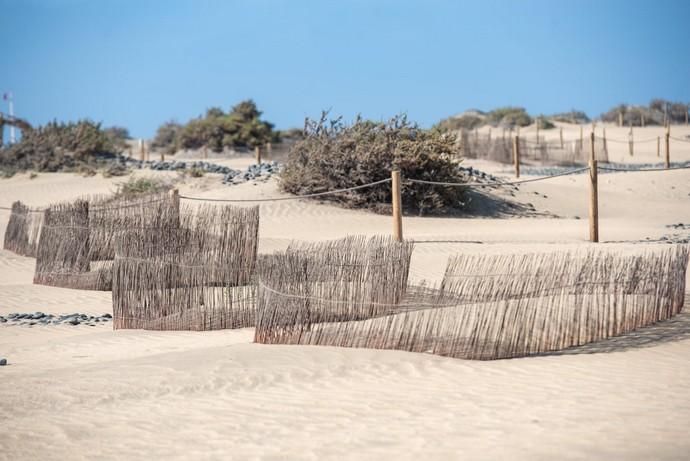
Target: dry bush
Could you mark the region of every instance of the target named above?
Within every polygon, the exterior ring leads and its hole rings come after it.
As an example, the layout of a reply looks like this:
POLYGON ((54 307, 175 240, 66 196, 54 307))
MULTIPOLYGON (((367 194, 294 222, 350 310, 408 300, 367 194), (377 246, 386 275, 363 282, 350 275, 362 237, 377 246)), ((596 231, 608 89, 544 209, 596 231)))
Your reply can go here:
MULTIPOLYGON (((305 120, 305 138, 296 143, 291 150, 281 177, 281 187, 286 192, 302 195, 352 187, 390 178, 391 170, 400 169, 403 178, 451 182, 465 182, 465 178, 459 171, 453 158, 459 155, 455 134, 442 133, 437 130, 424 130, 409 122, 405 116, 396 116, 385 122, 375 122, 358 118, 350 125, 343 123, 340 119, 328 120, 325 111, 319 120, 305 120)), ((465 205, 463 188, 405 184, 402 190, 403 208, 420 213, 437 213, 461 208, 465 205)), ((377 186, 321 197, 325 200, 335 201, 351 208, 365 208, 380 211, 387 210, 391 202, 391 184, 384 183, 377 186)))

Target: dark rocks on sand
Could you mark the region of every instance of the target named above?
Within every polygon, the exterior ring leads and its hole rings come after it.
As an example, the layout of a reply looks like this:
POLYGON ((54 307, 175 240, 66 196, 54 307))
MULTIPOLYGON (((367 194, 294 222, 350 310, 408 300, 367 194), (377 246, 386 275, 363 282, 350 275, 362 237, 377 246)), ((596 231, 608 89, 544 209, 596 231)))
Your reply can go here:
POLYGON ((7 359, 5 358, 0 358, 0 366, 4 366, 7 365, 7 359))

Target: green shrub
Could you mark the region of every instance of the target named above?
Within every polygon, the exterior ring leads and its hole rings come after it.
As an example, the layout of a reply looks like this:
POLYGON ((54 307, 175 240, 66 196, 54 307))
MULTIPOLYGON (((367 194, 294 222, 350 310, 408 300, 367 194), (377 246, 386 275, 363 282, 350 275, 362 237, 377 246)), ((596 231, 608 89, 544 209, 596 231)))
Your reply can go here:
POLYGON ((555 128, 555 125, 548 119, 545 116, 541 115, 535 119, 536 122, 539 128, 539 129, 546 130, 555 128))
POLYGON ((215 152, 220 152, 225 148, 252 148, 263 145, 269 142, 276 142, 280 140, 279 133, 274 131, 271 123, 261 120, 261 113, 252 99, 238 103, 226 115, 221 108, 209 108, 204 117, 192 120, 175 132, 175 136, 177 147, 189 149, 197 149, 205 146, 215 152))
POLYGON ((494 125, 499 125, 511 127, 518 126, 527 126, 532 123, 532 119, 523 107, 503 107, 492 110, 487 115, 488 121, 494 125))
POLYGON ((555 114, 549 117, 549 119, 555 121, 564 123, 583 124, 588 123, 591 121, 585 112, 573 109, 569 112, 555 114))
POLYGON ((131 137, 127 128, 117 126, 113 126, 107 128, 103 130, 105 135, 108 137, 112 144, 118 151, 122 151, 128 148, 128 142, 131 138, 131 137))
POLYGON ((118 184, 118 187, 115 195, 120 196, 133 196, 167 191, 172 188, 171 184, 159 178, 145 177, 134 178, 130 177, 127 182, 118 184))
POLYGON ((463 130, 461 129, 470 130, 483 126, 485 122, 485 118, 478 115, 470 114, 464 114, 451 117, 442 120, 434 127, 444 132, 463 130))
MULTIPOLYGON (((305 126, 304 139, 296 143, 291 149, 281 177, 280 187, 287 192, 301 195, 351 187, 390 178, 391 170, 399 169, 404 178, 452 182, 464 182, 465 178, 460 172, 452 158, 459 155, 455 135, 443 133, 438 130, 424 130, 409 122, 405 116, 397 116, 385 122, 375 122, 358 118, 350 125, 343 123, 341 119, 328 120, 325 111, 319 121, 307 120, 305 126)), ((412 184, 404 184, 402 191, 403 208, 423 214, 461 209, 464 205, 465 192, 462 188, 412 184)), ((324 196, 319 199, 334 201, 353 208, 365 208, 380 211, 386 210, 391 202, 391 186, 387 182, 380 185, 339 194, 324 196)))
POLYGON ((199 178, 204 176, 205 175, 205 171, 203 169, 197 168, 193 168, 188 171, 189 176, 193 177, 194 178, 199 178))
POLYGON ((112 140, 101 128, 100 124, 86 120, 77 122, 63 123, 51 122, 44 126, 24 133, 20 142, 0 150, 0 166, 10 166, 16 170, 57 171, 65 169, 73 169, 80 163, 96 163, 102 159, 115 157, 117 150, 112 140))
POLYGON ((151 148, 164 150, 165 154, 172 155, 179 149, 179 136, 183 126, 174 121, 166 122, 158 128, 155 136, 151 144, 151 148))

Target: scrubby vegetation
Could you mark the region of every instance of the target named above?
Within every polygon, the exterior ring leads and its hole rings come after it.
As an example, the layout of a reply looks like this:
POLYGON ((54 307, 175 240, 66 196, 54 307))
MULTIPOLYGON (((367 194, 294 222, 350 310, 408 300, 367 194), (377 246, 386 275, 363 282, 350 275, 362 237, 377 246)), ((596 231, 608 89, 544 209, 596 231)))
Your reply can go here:
POLYGON ((442 120, 434 127, 445 132, 449 131, 470 130, 480 127, 486 123, 486 118, 485 114, 479 111, 470 111, 442 120))
MULTIPOLYGON (((436 130, 423 130, 403 116, 396 116, 385 122, 376 122, 358 118, 351 124, 344 123, 341 119, 329 120, 327 113, 323 113, 319 120, 307 120, 305 124, 304 139, 296 143, 291 150, 281 176, 281 188, 288 192, 302 195, 352 187, 389 178, 391 170, 400 169, 403 177, 435 181, 462 182, 466 180, 452 159, 459 154, 455 136, 436 130)), ((403 208, 422 214, 444 212, 462 208, 464 204, 464 188, 405 184, 402 191, 403 208)), ((380 185, 339 194, 323 196, 322 199, 335 201, 352 208, 365 208, 381 211, 385 211, 391 202, 391 184, 385 183, 380 185)))
POLYGON ((536 118, 535 117, 535 122, 541 130, 546 130, 555 128, 555 126, 549 119, 542 115, 541 115, 536 118))
POLYGON ((217 107, 208 108, 204 116, 194 119, 183 125, 173 122, 167 122, 160 127, 153 142, 153 147, 163 149, 168 153, 173 153, 179 149, 196 149, 205 147, 215 152, 220 152, 225 149, 250 148, 264 145, 269 142, 279 142, 279 132, 273 130, 273 125, 261 119, 261 114, 253 100, 246 100, 236 105, 227 113, 217 107))
POLYGON ((568 112, 555 114, 548 117, 550 120, 564 123, 583 124, 588 123, 591 121, 585 112, 574 109, 568 112))
POLYGON ((493 110, 487 113, 487 119, 489 123, 495 126, 503 126, 510 127, 519 126, 523 127, 532 124, 532 119, 525 109, 520 107, 501 107, 493 110))
POLYGON ((120 151, 126 150, 128 146, 127 142, 131 139, 128 129, 123 127, 117 126, 107 127, 103 130, 105 134, 110 140, 114 148, 120 151))
POLYGON ((601 115, 601 120, 612 123, 619 123, 621 114, 622 114, 622 121, 624 126, 662 125, 667 121, 671 123, 685 123, 689 107, 687 103, 673 102, 661 99, 655 99, 650 102, 648 106, 638 106, 623 104, 618 105, 601 115))
POLYGON ((76 122, 65 123, 51 122, 44 126, 24 133, 20 142, 0 150, 0 166, 3 170, 26 171, 24 170, 47 171, 73 170, 79 165, 88 164, 95 165, 107 158, 113 158, 117 152, 117 148, 111 136, 102 129, 100 124, 87 120, 76 122))
POLYGON ((118 186, 115 196, 124 196, 128 197, 145 194, 163 192, 171 189, 172 185, 164 180, 158 178, 144 177, 136 178, 130 177, 126 182, 118 184, 118 186))

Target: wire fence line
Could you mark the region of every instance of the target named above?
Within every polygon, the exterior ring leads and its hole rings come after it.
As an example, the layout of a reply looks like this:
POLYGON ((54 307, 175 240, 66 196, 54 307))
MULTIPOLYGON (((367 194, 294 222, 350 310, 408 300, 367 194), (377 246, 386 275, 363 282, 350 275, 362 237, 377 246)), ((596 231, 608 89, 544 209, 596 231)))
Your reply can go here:
MULTIPOLYGON (((296 195, 285 197, 273 197, 250 199, 230 199, 195 197, 184 195, 179 195, 180 199, 195 201, 234 203, 244 203, 269 202, 295 200, 333 195, 367 188, 391 182, 391 177, 377 181, 352 187, 310 194, 296 195)), ((403 182, 409 184, 421 184, 454 187, 466 187, 471 188, 486 187, 511 186, 547 180, 554 178, 581 173, 590 170, 590 166, 568 170, 560 173, 534 178, 512 181, 498 181, 479 183, 463 183, 443 182, 405 178, 403 182)), ((690 165, 685 165, 673 167, 645 168, 641 169, 613 167, 598 165, 598 170, 620 172, 648 172, 674 170, 690 169, 690 165)), ((113 207, 98 207, 94 210, 114 210, 135 207, 162 202, 164 198, 150 201, 113 207)), ((30 209, 29 212, 36 213, 43 213, 46 209, 30 209)), ((12 211, 11 207, 0 206, 0 210, 12 211)))

